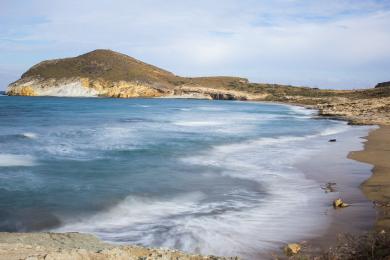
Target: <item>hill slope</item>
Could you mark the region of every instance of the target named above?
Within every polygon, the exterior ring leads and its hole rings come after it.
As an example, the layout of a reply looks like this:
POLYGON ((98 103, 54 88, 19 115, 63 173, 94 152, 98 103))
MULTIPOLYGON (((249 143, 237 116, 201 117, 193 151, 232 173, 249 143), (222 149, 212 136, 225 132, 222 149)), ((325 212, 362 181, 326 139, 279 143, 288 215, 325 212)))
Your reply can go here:
POLYGON ((45 78, 53 78, 57 79, 75 77, 81 77, 95 79, 102 78, 100 79, 115 81, 131 81, 136 80, 146 82, 151 82, 156 81, 167 82, 175 78, 175 75, 167 71, 145 63, 126 55, 109 50, 96 50, 76 57, 54 60, 44 61, 34 66, 22 75, 23 78, 39 76, 45 78))

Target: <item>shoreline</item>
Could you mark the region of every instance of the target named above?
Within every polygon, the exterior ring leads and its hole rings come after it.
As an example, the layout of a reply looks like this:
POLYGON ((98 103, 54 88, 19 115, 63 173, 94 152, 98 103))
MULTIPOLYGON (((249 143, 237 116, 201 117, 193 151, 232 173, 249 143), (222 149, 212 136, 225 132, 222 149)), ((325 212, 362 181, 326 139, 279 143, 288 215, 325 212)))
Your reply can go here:
POLYGON ((375 227, 376 230, 390 229, 390 126, 381 125, 376 129, 370 132, 368 136, 364 138, 367 140, 364 145, 364 149, 360 151, 353 151, 349 154, 348 158, 372 165, 371 176, 361 184, 361 188, 367 199, 373 202, 373 206, 377 209, 377 215, 375 227))
POLYGON ((342 234, 349 234, 358 235, 364 232, 371 231, 375 223, 376 211, 372 206, 371 201, 365 196, 360 188, 361 183, 365 181, 370 175, 371 165, 354 160, 349 159, 349 154, 355 150, 360 150, 364 148, 364 143, 359 139, 375 130, 369 126, 350 126, 349 131, 334 134, 326 138, 337 138, 336 142, 330 142, 328 146, 313 154, 296 166, 305 174, 306 178, 313 180, 319 184, 318 189, 325 187, 327 183, 335 183, 333 192, 324 192, 323 201, 325 209, 321 214, 326 215, 327 222, 323 224, 323 232, 314 235, 306 240, 296 241, 289 241, 289 243, 297 243, 303 245, 303 253, 313 256, 318 255, 336 245, 338 237, 342 234), (344 209, 334 209, 332 203, 336 198, 341 198, 351 206, 344 209))
MULTIPOLYGON (((332 222, 323 234, 304 241, 304 253, 312 256, 316 256, 332 247, 336 246, 339 236, 345 234, 360 235, 367 232, 376 231, 390 230, 390 125, 377 124, 366 122, 358 122, 353 116, 337 115, 323 113, 319 106, 302 104, 293 102, 265 101, 255 101, 253 102, 267 103, 298 107, 317 111, 317 115, 313 115, 312 119, 344 121, 351 126, 363 127, 366 126, 378 126, 376 128, 369 130, 367 134, 359 137, 366 140, 362 142, 362 148, 357 150, 349 150, 345 158, 353 161, 362 163, 371 168, 365 172, 360 174, 366 177, 357 176, 353 176, 349 173, 350 183, 354 183, 353 189, 361 193, 360 201, 357 197, 360 208, 359 213, 364 215, 358 216, 355 208, 353 212, 347 212, 352 208, 340 209, 335 209, 331 208, 332 218, 332 222), (359 228, 344 226, 339 221, 350 224, 350 218, 355 218, 366 219, 370 223, 359 223, 359 228), (367 213, 364 209, 371 211, 367 213)), ((310 175, 309 171, 306 171, 307 178, 321 182, 321 178, 310 175)), ((345 191, 340 189, 343 198, 351 198, 351 193, 344 197, 345 191)), ((274 254, 284 256, 279 252, 273 252, 274 254)), ((329 205, 334 201, 330 200, 329 205)), ((322 183, 326 183, 324 178, 322 183)), ((356 202, 356 193, 354 199, 356 202)), ((303 166, 302 170, 305 171, 303 166)))

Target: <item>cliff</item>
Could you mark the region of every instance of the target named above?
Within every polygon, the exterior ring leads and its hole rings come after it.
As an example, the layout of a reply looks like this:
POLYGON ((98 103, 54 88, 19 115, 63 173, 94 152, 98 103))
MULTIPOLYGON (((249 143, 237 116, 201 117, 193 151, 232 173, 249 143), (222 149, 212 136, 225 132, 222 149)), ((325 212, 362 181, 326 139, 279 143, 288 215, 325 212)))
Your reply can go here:
POLYGON ((336 116, 350 121, 355 124, 379 124, 390 125, 390 89, 387 82, 381 83, 375 88, 360 90, 325 90, 316 88, 300 87, 272 84, 251 83, 247 79, 236 77, 197 77, 193 78, 177 76, 170 72, 148 64, 123 54, 108 50, 96 50, 76 57, 44 61, 34 66, 22 75, 20 79, 8 86, 7 95, 36 96, 54 96, 111 97, 123 98, 144 97, 197 98, 208 99, 245 100, 267 101, 297 104, 319 109, 320 114, 328 116, 336 116))

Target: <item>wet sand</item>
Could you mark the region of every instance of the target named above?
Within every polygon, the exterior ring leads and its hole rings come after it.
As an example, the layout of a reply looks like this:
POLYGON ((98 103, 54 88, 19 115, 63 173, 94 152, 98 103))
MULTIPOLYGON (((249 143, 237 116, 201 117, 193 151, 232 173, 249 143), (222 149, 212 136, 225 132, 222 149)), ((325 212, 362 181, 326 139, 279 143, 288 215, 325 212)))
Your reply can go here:
POLYGON ((349 156, 350 158, 373 165, 372 174, 361 186, 364 193, 367 198, 375 203, 378 211, 378 215, 376 221, 376 229, 390 229, 390 126, 380 126, 379 128, 373 131, 368 135, 364 150, 356 152, 351 152, 349 156))
POLYGON ((364 137, 368 131, 372 131, 373 127, 361 126, 354 126, 353 132, 349 131, 335 135, 337 142, 329 142, 326 148, 312 158, 299 165, 308 178, 312 179, 324 186, 328 183, 336 183, 334 192, 327 192, 323 191, 326 199, 326 209, 323 214, 329 216, 329 221, 328 226, 322 233, 306 242, 309 248, 304 251, 310 254, 316 254, 334 245, 339 235, 344 233, 355 234, 370 230, 374 227, 376 216, 376 212, 371 201, 369 201, 360 188, 361 184, 369 177, 372 166, 369 164, 360 162, 350 159, 345 159, 351 151, 363 149, 363 140, 359 143, 356 142, 356 137, 364 137), (351 206, 340 209, 334 209, 332 203, 336 198, 340 198, 351 206))
MULTIPOLYGON (((304 173, 308 179, 312 179, 318 183, 318 189, 323 192, 323 196, 322 205, 313 205, 313 207, 321 206, 324 210, 319 213, 319 218, 326 216, 327 222, 323 222, 323 228, 321 232, 309 234, 311 237, 297 241, 287 241, 279 247, 281 248, 288 243, 298 243, 303 245, 304 254, 315 256, 336 245, 338 237, 342 234, 360 234, 364 232, 370 231, 374 228, 376 220, 377 212, 372 203, 365 195, 361 188, 361 184, 367 180, 371 174, 372 165, 349 158, 350 151, 364 150, 364 138, 369 133, 376 130, 376 126, 352 126, 351 130, 330 136, 325 136, 322 141, 327 145, 319 151, 314 147, 315 152, 311 156, 295 166, 304 173), (337 209, 333 209, 333 200, 341 198, 347 203, 351 205, 347 208, 337 209), (328 183, 336 183, 334 192, 326 192, 322 188, 328 183), (329 139, 337 138, 337 142, 328 142, 329 139)), ((281 259, 285 259, 282 250, 278 252, 272 252, 281 259)), ((264 255, 259 255, 259 259, 271 259, 272 254, 264 255)))
MULTIPOLYGON (((332 182, 336 183, 336 192, 332 192, 327 194, 329 198, 329 205, 328 209, 324 214, 331 216, 330 224, 327 230, 321 235, 307 241, 306 246, 305 253, 316 255, 333 246, 337 243, 338 237, 342 234, 360 234, 374 229, 379 230, 390 228, 390 126, 381 126, 372 129, 366 137, 362 136, 364 145, 361 149, 351 149, 348 146, 338 145, 333 146, 332 151, 326 149, 310 162, 302 165, 302 170, 306 173, 307 177, 322 183, 332 182), (352 206, 335 210, 332 206, 332 201, 339 197, 352 206), (343 162, 339 159, 341 155, 348 150, 353 152, 347 153, 349 160, 343 162)), ((346 135, 340 135, 337 139, 337 145, 344 141, 348 142, 346 135)))

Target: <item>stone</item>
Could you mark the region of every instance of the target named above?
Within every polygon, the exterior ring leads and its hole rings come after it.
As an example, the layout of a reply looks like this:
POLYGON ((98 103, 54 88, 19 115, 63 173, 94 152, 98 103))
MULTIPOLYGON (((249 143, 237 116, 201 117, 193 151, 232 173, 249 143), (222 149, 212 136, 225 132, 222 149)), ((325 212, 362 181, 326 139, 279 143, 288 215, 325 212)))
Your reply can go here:
POLYGON ((331 192, 335 192, 336 190, 335 185, 336 187, 336 183, 328 182, 330 183, 325 184, 327 185, 321 187, 326 193, 331 192))
POLYGON ((288 244, 284 249, 285 254, 288 256, 292 256, 300 252, 301 250, 301 246, 299 244, 295 243, 290 243, 292 244, 288 244))
POLYGON ((350 205, 342 201, 343 200, 339 198, 335 200, 334 199, 333 206, 335 208, 344 208, 349 206, 350 205))

